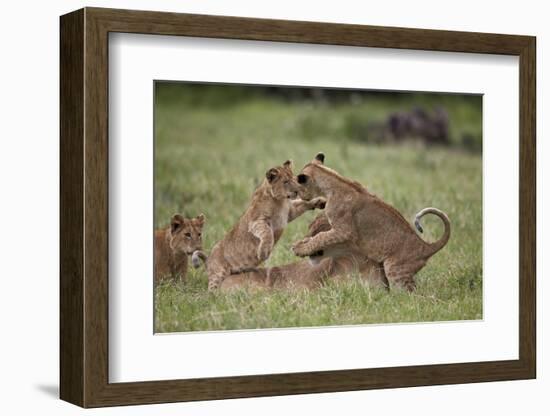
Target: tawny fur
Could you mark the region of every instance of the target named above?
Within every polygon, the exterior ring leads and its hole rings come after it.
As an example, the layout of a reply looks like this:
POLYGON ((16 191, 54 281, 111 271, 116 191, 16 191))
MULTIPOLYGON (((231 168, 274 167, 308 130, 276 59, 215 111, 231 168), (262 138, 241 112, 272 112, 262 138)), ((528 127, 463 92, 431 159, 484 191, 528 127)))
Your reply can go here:
POLYGON ((170 226, 155 231, 155 280, 157 283, 167 278, 175 279, 179 278, 181 281, 185 281, 188 267, 188 256, 194 252, 202 249, 202 231, 205 221, 204 214, 192 219, 185 218, 179 214, 175 214, 171 219, 170 226))
MULTIPOLYGON (((373 286, 389 287, 382 265, 375 262, 365 256, 355 245, 345 242, 326 247, 322 250, 316 252, 309 256, 309 261, 312 265, 316 265, 326 259, 331 259, 330 269, 327 276, 332 280, 347 280, 354 274, 358 274, 363 281, 373 286)), ((309 225, 309 231, 305 238, 312 237, 322 232, 328 232, 331 228, 330 222, 324 212, 315 218, 313 222, 309 225)))
POLYGON ((207 261, 207 271, 210 290, 216 289, 227 276, 239 273, 257 267, 268 258, 287 224, 308 210, 324 207, 324 198, 315 198, 307 202, 296 199, 299 187, 293 174, 290 160, 286 161, 282 166, 274 167, 267 171, 265 179, 255 191, 248 207, 235 226, 226 234, 222 240, 215 244, 207 261))
POLYGON ((297 178, 301 185, 300 196, 304 201, 322 196, 326 198, 325 213, 332 228, 313 237, 308 237, 294 244, 292 249, 296 255, 304 257, 338 244, 346 244, 356 248, 362 254, 376 263, 382 264, 386 276, 390 283, 403 287, 410 291, 415 289, 414 275, 424 266, 429 258, 445 246, 450 237, 450 223, 447 215, 435 208, 426 208, 417 214, 417 228, 421 230, 419 221, 422 216, 429 213, 435 214, 443 221, 445 229, 443 236, 437 241, 433 243, 426 242, 419 237, 411 226, 396 209, 369 192, 359 183, 346 178, 323 165, 325 155, 319 154, 314 160, 305 166, 297 178))
MULTIPOLYGON (((322 252, 315 253, 310 259, 292 263, 286 265, 267 268, 258 268, 254 270, 226 277, 220 285, 220 290, 227 291, 244 288, 254 290, 277 289, 314 289, 324 284, 327 279, 341 280, 348 279, 355 273, 359 274, 364 281, 374 286, 388 287, 388 283, 382 270, 382 266, 375 263, 360 254, 353 251, 353 247, 347 247, 343 244, 328 248, 322 252)), ((325 215, 320 213, 309 226, 308 236, 313 236, 319 233, 330 229, 330 225, 325 215)), ((199 263, 199 259, 206 260, 203 252, 195 252, 193 256, 193 262, 196 268, 199 263)))

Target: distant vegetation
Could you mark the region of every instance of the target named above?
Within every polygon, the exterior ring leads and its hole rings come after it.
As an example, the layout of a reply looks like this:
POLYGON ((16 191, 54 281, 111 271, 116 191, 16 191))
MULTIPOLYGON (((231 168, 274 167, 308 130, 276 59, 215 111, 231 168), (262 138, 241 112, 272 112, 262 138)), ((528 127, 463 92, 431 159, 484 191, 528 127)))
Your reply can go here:
POLYGON ((340 139, 350 139, 367 143, 393 143, 407 141, 419 141, 427 145, 452 146, 474 152, 482 152, 482 96, 470 94, 412 93, 336 89, 250 86, 234 85, 171 83, 161 83, 158 87, 157 99, 172 104, 196 109, 204 107, 211 109, 228 108, 262 101, 277 104, 289 105, 296 110, 293 127, 307 139, 326 137, 334 137, 340 139))

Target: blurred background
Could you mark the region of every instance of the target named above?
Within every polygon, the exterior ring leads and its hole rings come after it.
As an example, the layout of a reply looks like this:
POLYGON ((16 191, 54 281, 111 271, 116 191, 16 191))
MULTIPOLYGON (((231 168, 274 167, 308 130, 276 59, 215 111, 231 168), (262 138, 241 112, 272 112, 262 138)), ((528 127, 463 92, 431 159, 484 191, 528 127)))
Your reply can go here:
POLYGON ((476 153, 482 152, 482 95, 352 90, 342 89, 233 85, 176 83, 157 83, 157 102, 171 102, 183 107, 199 108, 204 107, 215 110, 248 105, 255 102, 292 108, 292 115, 279 126, 290 134, 300 136, 308 140, 329 137, 371 144, 395 144, 407 141, 460 148, 476 153))
MULTIPOLYGON (((240 302, 214 301, 205 294, 206 278, 204 270, 192 271, 187 286, 162 286, 157 293, 157 332, 172 331, 290 326, 310 326, 328 324, 477 319, 482 317, 482 97, 478 95, 397 92, 165 82, 155 82, 155 226, 166 227, 172 214, 179 212, 189 217, 204 213, 208 219, 204 232, 204 247, 207 251, 230 230, 244 211, 254 190, 262 181, 268 169, 292 158, 295 174, 320 151, 325 152, 327 165, 345 176, 360 182, 370 191, 395 207, 410 221, 421 208, 433 206, 447 212, 452 224, 452 237, 447 246, 433 257, 425 268, 417 275, 418 293, 414 300, 381 294, 378 302, 372 302, 372 292, 352 289, 345 298, 356 306, 341 305, 341 290, 326 293, 328 298, 314 302, 308 297, 285 308, 289 296, 281 296, 274 306, 260 296, 255 306, 261 313, 241 313, 256 301, 248 296, 240 302)), ((292 243, 302 238, 316 213, 309 212, 289 225, 266 264, 272 266, 297 261, 290 249, 292 243)), ((424 239, 436 240, 443 231, 442 223, 433 215, 424 218, 424 239)))

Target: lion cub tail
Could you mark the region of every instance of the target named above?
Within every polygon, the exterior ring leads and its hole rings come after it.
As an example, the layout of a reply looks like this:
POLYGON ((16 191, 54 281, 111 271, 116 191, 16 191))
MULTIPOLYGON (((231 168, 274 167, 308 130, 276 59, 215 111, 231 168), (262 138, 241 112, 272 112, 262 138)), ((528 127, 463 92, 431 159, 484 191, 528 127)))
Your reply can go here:
POLYGON ((420 223, 420 219, 424 216, 428 214, 433 214, 439 217, 443 221, 444 225, 444 233, 442 237, 438 240, 432 243, 427 243, 429 250, 429 256, 431 256, 440 250, 445 246, 449 239, 451 234, 451 228, 449 219, 445 213, 438 209, 432 207, 428 207, 423 209, 416 214, 414 223, 417 230, 421 233, 423 233, 423 229, 420 223))
POLYGON ((195 269, 199 268, 201 264, 200 265, 201 259, 204 265, 206 265, 207 258, 208 258, 206 254, 202 251, 201 250, 197 250, 193 252, 191 260, 192 264, 195 269))

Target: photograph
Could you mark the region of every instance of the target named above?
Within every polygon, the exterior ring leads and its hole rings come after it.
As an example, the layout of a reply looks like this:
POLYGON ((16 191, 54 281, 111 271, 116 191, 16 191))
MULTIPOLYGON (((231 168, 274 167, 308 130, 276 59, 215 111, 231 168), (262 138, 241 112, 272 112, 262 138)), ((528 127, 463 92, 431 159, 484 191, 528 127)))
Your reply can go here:
POLYGON ((224 84, 155 80, 154 85, 154 297, 154 333, 214 331, 483 320, 482 217, 482 94, 369 90, 291 86, 224 84))

